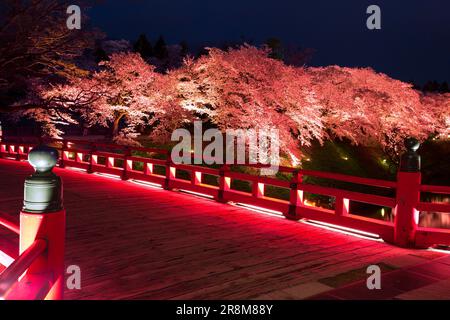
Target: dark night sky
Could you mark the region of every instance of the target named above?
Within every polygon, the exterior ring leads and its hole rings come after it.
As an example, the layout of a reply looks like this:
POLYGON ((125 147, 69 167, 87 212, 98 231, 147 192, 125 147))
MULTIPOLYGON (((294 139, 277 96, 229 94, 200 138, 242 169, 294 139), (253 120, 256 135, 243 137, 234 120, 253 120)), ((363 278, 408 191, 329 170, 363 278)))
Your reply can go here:
POLYGON ((140 33, 145 33, 154 41, 161 33, 168 43, 177 43, 183 40, 187 41, 191 48, 206 44, 211 45, 234 41, 244 38, 258 44, 270 37, 277 37, 286 44, 316 49, 311 65, 369 66, 392 77, 407 81, 412 80, 421 83, 429 79, 441 81, 450 80, 450 0, 397 0, 383 1, 349 0, 333 1, 315 0, 311 1, 291 0, 228 0, 224 1, 212 0, 140 0, 118 1, 106 0, 90 9, 91 23, 104 31, 109 38, 135 40, 140 33), (380 5, 382 13, 382 30, 369 31, 366 27, 366 7, 372 4, 380 5))

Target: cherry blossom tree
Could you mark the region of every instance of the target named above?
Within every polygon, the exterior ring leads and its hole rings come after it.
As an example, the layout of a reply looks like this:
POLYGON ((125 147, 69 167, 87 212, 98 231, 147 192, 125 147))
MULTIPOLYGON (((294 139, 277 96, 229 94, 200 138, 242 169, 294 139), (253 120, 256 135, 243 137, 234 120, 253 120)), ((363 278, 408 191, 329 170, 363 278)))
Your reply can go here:
POLYGON ((320 117, 320 109, 311 90, 309 75, 304 70, 286 66, 280 61, 269 58, 269 50, 247 46, 242 47, 225 51, 213 48, 209 48, 209 54, 195 61, 191 59, 186 60, 185 65, 178 71, 179 83, 179 89, 182 107, 208 119, 222 129, 264 129, 275 128, 279 130, 281 150, 289 154, 292 160, 299 157, 299 150, 298 145, 309 145, 312 139, 322 139, 322 125, 320 117))
POLYGON ((60 124, 76 123, 80 117, 90 125, 98 124, 111 127, 116 141, 129 143, 147 128, 154 140, 167 144, 173 130, 190 123, 195 119, 201 119, 223 129, 252 129, 261 130, 278 129, 281 151, 288 156, 292 164, 297 165, 302 154, 302 149, 314 140, 322 142, 326 139, 347 139, 355 144, 379 144, 394 156, 401 150, 403 138, 410 136, 423 140, 433 134, 448 138, 450 102, 449 94, 424 94, 413 89, 411 85, 388 77, 369 68, 349 68, 334 66, 319 68, 294 67, 269 57, 269 50, 246 46, 226 51, 210 48, 208 54, 195 60, 191 58, 185 59, 183 66, 163 74, 155 71, 155 67, 147 63, 136 53, 112 53, 110 60, 102 62, 100 70, 92 73, 71 77, 67 83, 49 86, 37 82, 28 99, 28 104, 37 106, 22 113, 43 123, 44 128, 52 135, 61 135, 60 124), (119 124, 122 120, 126 122, 125 128, 121 130, 119 124))
POLYGON ((432 134, 441 133, 448 129, 448 98, 443 95, 425 96, 412 88, 412 85, 391 78, 368 68, 346 68, 335 66, 323 68, 309 68, 308 72, 311 76, 315 93, 323 108, 322 120, 328 135, 347 139, 356 144, 362 144, 379 143, 389 152, 397 154, 402 147, 404 137, 413 136, 422 141, 432 134))
POLYGON ((111 55, 110 60, 101 62, 101 70, 81 77, 71 77, 67 83, 47 87, 36 83, 36 89, 27 99, 26 103, 36 106, 25 111, 21 115, 29 116, 42 123, 44 128, 49 135, 56 136, 61 134, 60 125, 77 123, 77 117, 86 120, 88 127, 97 124, 112 128, 112 133, 115 140, 125 143, 129 143, 138 136, 137 128, 147 126, 155 126, 153 137, 160 138, 168 135, 167 131, 178 123, 185 113, 176 101, 174 78, 154 72, 154 66, 148 64, 136 53, 118 53, 111 55), (125 120, 127 126, 119 133, 119 126, 121 120, 125 120))
MULTIPOLYGON (((66 25, 67 13, 67 8, 73 2, 62 0, 43 0, 37 1, 15 0, 5 0, 1 2, 0 27, 0 113, 10 113, 36 107, 32 104, 22 104, 18 103, 25 93, 40 87, 35 84, 39 81, 46 83, 54 83, 71 76, 83 76, 83 72, 75 62, 82 54, 84 50, 93 46, 94 40, 101 37, 100 33, 91 29, 85 24, 87 17, 83 15, 83 28, 79 30, 69 30, 66 25)), ((88 1, 78 1, 78 5, 88 5, 88 1)))

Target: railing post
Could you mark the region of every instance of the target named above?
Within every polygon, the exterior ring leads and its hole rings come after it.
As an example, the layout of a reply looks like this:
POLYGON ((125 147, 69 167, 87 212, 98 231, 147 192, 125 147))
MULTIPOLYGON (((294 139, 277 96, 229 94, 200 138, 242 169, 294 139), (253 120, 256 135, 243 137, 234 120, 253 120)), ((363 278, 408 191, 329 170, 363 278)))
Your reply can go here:
POLYGON ((46 253, 33 262, 27 271, 26 275, 38 275, 48 277, 51 287, 46 299, 63 299, 64 277, 64 253, 65 231, 65 212, 62 201, 62 183, 60 178, 52 172, 53 167, 57 164, 58 154, 56 149, 42 145, 40 145, 31 150, 28 156, 29 163, 34 167, 35 173, 30 176, 25 180, 24 193, 24 206, 20 214, 20 253, 24 252, 37 239, 44 239, 47 243, 47 248, 46 253))
POLYGON ((200 185, 202 182, 202 172, 197 171, 193 170, 191 172, 191 184, 194 185, 200 185))
POLYGON ((121 179, 123 180, 127 180, 128 178, 128 171, 131 171, 132 169, 132 161, 127 159, 131 156, 131 152, 130 148, 126 147, 125 150, 125 154, 124 158, 123 169, 121 179))
POLYGON ((176 168, 172 166, 173 162, 172 164, 170 153, 169 156, 169 157, 166 161, 165 170, 166 168, 165 179, 163 187, 166 190, 171 190, 170 184, 170 180, 174 179, 175 178, 176 168))
POLYGON ((298 186, 301 184, 302 180, 302 174, 297 170, 295 171, 294 171, 292 175, 292 179, 290 185, 290 195, 289 208, 287 213, 285 213, 285 217, 288 219, 293 220, 298 220, 301 218, 297 213, 297 208, 298 206, 303 204, 303 191, 298 189, 298 186))
POLYGON ((226 177, 226 171, 227 173, 230 169, 228 165, 223 165, 219 170, 219 188, 217 198, 216 200, 219 202, 224 203, 226 202, 224 194, 224 192, 230 190, 231 185, 231 179, 226 177))
POLYGON ((258 182, 258 179, 254 179, 256 180, 252 182, 252 193, 253 197, 258 198, 262 198, 264 197, 265 189, 265 185, 262 183, 258 182))
POLYGON ((61 150, 61 154, 59 167, 64 168, 65 166, 65 160, 68 159, 68 144, 67 140, 63 140, 63 144, 61 150))
POLYGON ((349 211, 349 203, 350 203, 349 199, 347 199, 341 196, 337 196, 336 198, 335 205, 335 212, 336 216, 344 216, 348 215, 349 211))
POLYGON ((4 152, 5 154, 7 153, 6 144, 3 144, 1 141, 0 143, 0 158, 4 158, 3 157, 4 152))
POLYGON ((96 152, 96 145, 93 143, 90 144, 89 159, 89 165, 87 171, 87 173, 94 173, 93 166, 97 164, 97 156, 92 153, 96 152))
POLYGON ((154 170, 154 168, 153 163, 145 163, 145 175, 152 175, 154 170))
POLYGON ((15 159, 16 161, 20 161, 20 144, 17 144, 15 147, 15 159))
POLYGON ((3 139, 3 134, 1 120, 0 122, 0 159, 4 158, 3 157, 3 153, 6 152, 6 145, 5 145, 2 143, 3 139))
POLYGON ((420 157, 416 152, 420 145, 419 141, 413 138, 405 139, 406 153, 402 155, 400 163, 400 168, 397 174, 396 205, 394 212, 395 216, 394 222, 395 226, 394 233, 394 240, 395 244, 404 247, 410 247, 415 246, 415 237, 419 219, 419 212, 416 208, 420 198, 420 186, 421 182, 420 163, 420 157))

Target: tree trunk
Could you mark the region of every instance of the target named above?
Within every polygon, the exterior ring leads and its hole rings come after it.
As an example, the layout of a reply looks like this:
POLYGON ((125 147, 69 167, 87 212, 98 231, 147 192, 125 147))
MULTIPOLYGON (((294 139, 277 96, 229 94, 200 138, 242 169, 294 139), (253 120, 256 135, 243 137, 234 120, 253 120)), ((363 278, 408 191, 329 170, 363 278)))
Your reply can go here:
POLYGON ((112 133, 113 137, 117 136, 119 132, 119 126, 121 119, 127 114, 123 113, 120 113, 116 118, 113 123, 113 129, 112 133))

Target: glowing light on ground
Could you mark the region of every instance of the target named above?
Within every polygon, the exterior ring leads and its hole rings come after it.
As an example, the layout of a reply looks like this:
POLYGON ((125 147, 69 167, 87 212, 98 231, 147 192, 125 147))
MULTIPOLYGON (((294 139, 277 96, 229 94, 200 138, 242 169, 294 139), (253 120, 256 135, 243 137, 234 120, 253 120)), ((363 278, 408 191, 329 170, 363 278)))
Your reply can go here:
POLYGON ((140 185, 157 189, 163 189, 161 185, 156 183, 155 183, 139 180, 132 179, 128 181, 130 182, 139 185, 140 185))
POLYGON ((229 202, 229 204, 238 207, 243 208, 259 213, 280 218, 284 218, 282 212, 265 208, 252 205, 243 203, 239 203, 229 202))
POLYGON ((14 261, 14 259, 7 254, 0 250, 0 264, 6 267, 6 268, 10 266, 14 261))
POLYGON ((214 199, 214 197, 210 195, 196 192, 182 189, 179 189, 180 192, 191 194, 199 197, 210 199, 214 199))
POLYGON ((120 176, 115 175, 106 173, 99 173, 98 172, 94 173, 95 175, 108 178, 116 180, 121 180, 120 176))
POLYGON ((383 242, 383 241, 379 236, 379 235, 371 233, 356 229, 341 226, 327 223, 314 220, 310 220, 304 219, 299 221, 301 222, 310 225, 325 229, 331 231, 339 232, 344 234, 361 238, 368 240, 378 241, 383 242))
POLYGON ((86 170, 81 168, 73 167, 69 167, 69 166, 65 168, 75 171, 86 172, 86 170))
POLYGON ((449 246, 447 250, 445 249, 432 248, 428 248, 427 251, 429 251, 441 253, 448 254, 450 255, 450 248, 449 246))

